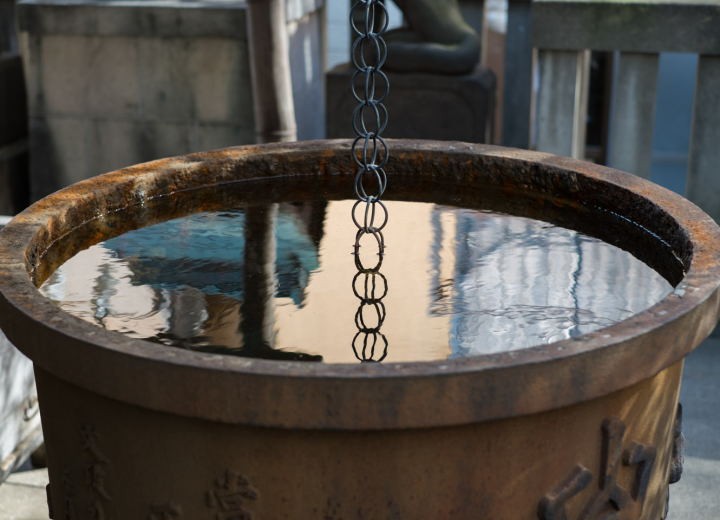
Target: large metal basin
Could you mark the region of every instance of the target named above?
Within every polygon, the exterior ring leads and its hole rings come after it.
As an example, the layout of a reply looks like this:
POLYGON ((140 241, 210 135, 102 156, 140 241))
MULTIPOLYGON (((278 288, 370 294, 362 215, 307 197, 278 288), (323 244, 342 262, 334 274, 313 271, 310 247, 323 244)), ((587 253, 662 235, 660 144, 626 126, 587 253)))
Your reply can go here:
MULTIPOLYGON (((36 290, 56 267, 83 247, 142 225, 224 205, 224 189, 201 187, 260 178, 294 177, 296 198, 318 189, 350 196, 351 165, 348 140, 235 148, 151 162, 82 182, 45 198, 14 219, 0 235, 0 325, 10 340, 34 362, 50 473, 50 492, 53 518, 101 519, 409 520, 468 519, 660 519, 665 510, 683 358, 711 332, 718 319, 720 272, 720 229, 707 215, 683 198, 642 179, 607 168, 545 154, 463 143, 392 141, 388 198, 477 205, 548 221, 602 238, 632 252, 676 285, 676 291, 649 309, 607 329, 553 344, 510 353, 425 363, 337 365, 243 359, 169 348, 103 330, 63 312, 36 290), (173 193, 161 210, 145 203, 173 193)), ((279 196, 271 190, 246 182, 248 198, 271 201, 279 196)))

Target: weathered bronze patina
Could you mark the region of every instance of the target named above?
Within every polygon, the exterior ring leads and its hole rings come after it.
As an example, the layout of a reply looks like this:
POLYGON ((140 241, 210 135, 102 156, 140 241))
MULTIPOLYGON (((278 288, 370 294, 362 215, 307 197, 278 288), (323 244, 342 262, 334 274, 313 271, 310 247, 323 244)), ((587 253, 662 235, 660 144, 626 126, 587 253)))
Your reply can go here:
POLYGON ((451 74, 470 74, 480 60, 481 41, 476 32, 464 19, 458 0, 397 0, 396 5, 402 10, 405 25, 388 33, 386 38, 388 49, 387 68, 394 71, 451 74))
POLYGON ((673 293, 646 311, 604 330, 548 345, 507 353, 426 363, 337 365, 245 359, 169 348, 107 331, 67 314, 40 295, 36 288, 66 259, 85 246, 150 223, 228 204, 222 183, 243 183, 253 200, 277 200, 272 184, 292 181, 297 201, 319 190, 336 195, 353 183, 348 140, 232 148, 143 164, 85 181, 45 198, 14 219, 0 235, 0 325, 11 341, 34 361, 51 479, 49 491, 54 518, 249 519, 264 520, 597 519, 614 510, 621 519, 657 520, 663 515, 671 466, 682 361, 716 326, 720 301, 720 229, 708 216, 683 198, 642 179, 607 168, 545 154, 463 143, 394 141, 388 169, 391 177, 386 197, 486 207, 540 219, 591 234, 632 252, 677 286, 673 293))

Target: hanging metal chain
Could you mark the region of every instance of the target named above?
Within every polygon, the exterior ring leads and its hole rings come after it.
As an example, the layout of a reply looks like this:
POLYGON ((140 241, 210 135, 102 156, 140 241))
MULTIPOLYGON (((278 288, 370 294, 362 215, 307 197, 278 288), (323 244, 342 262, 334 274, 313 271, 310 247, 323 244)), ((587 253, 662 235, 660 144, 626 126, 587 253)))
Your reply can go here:
POLYGON ((359 104, 352 115, 352 125, 357 136, 352 145, 352 159, 360 167, 353 184, 358 200, 352 208, 352 219, 358 229, 354 246, 355 264, 358 271, 353 280, 353 292, 361 302, 354 318, 358 331, 352 341, 352 347, 357 359, 362 362, 381 362, 387 357, 388 341, 380 331, 386 316, 385 306, 382 301, 388 291, 387 279, 379 271, 383 261, 385 246, 382 230, 388 222, 388 210, 380 200, 386 188, 387 178, 384 168, 388 160, 388 146, 380 135, 387 125, 388 113, 383 103, 389 92, 388 77, 380 70, 387 56, 387 48, 381 36, 388 28, 388 13, 381 0, 358 0, 351 9, 350 18, 352 29, 358 37, 352 45, 352 61, 356 71, 352 76, 351 85, 352 94, 359 104), (359 254, 360 240, 365 234, 372 234, 377 242, 379 259, 376 265, 369 269, 364 267, 359 254), (358 9, 364 9, 364 26, 360 31, 355 24, 355 14, 358 9), (377 80, 383 81, 384 93, 375 100, 377 80), (356 91, 356 80, 361 77, 365 81, 361 97, 356 91), (364 182, 374 185, 377 193, 371 195, 364 182), (362 219, 358 219, 356 213, 358 209, 364 210, 362 219), (375 126, 367 127, 365 117, 369 118, 375 126), (363 282, 363 290, 358 290, 358 281, 363 282), (366 318, 377 323, 368 325, 366 318), (366 311, 376 317, 363 315, 366 311), (377 215, 379 205, 382 216, 377 215), (382 22, 376 27, 379 18, 382 22))
POLYGON ((383 103, 389 93, 389 82, 387 76, 380 70, 387 56, 387 47, 382 37, 388 26, 388 12, 381 0, 358 0, 351 9, 350 18, 352 29, 357 36, 352 47, 352 61, 356 71, 351 78, 351 91, 353 96, 359 103, 352 116, 352 126, 357 136, 352 146, 352 157, 359 168, 354 185, 356 195, 359 199, 353 207, 352 218, 358 229, 356 240, 356 249, 362 236, 371 233, 377 240, 380 255, 384 254, 384 240, 380 232, 388 222, 387 208, 380 200, 386 188, 387 178, 384 168, 388 160, 389 153, 387 145, 381 135, 388 123, 388 113, 383 103), (355 11, 364 8, 364 25, 360 31, 355 24, 355 11), (364 87, 360 96, 356 91, 356 81, 358 77, 364 78, 364 87), (369 181, 376 185, 376 194, 369 194, 364 183, 369 181), (375 100, 376 88, 381 81, 384 92, 379 98, 375 100), (357 218, 356 211, 365 202, 362 222, 357 218), (383 214, 376 223, 376 208, 379 204, 383 214), (366 125, 366 116, 372 121, 366 125))

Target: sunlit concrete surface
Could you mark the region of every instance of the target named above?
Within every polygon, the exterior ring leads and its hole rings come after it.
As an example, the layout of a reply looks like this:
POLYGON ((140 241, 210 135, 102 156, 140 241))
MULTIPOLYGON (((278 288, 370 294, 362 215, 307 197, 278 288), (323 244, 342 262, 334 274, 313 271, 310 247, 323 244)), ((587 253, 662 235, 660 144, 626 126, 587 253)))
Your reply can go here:
POLYGON ((710 338, 686 359, 682 383, 681 398, 684 414, 683 429, 687 442, 684 469, 681 481, 671 487, 669 520, 705 520, 716 519, 720 514, 720 428, 720 339, 710 338))
POLYGON ((7 481, 0 485, 0 520, 46 520, 48 516, 48 509, 46 501, 46 492, 45 488, 49 481, 47 469, 40 469, 16 473, 10 476, 7 481))
MULTIPOLYGON (((686 456, 682 480, 671 487, 670 510, 667 520, 709 520, 716 519, 720 510, 720 425, 720 338, 708 340, 686 359, 681 394, 681 401, 684 407, 684 421, 683 428, 687 441, 686 456)), ((0 486, 0 520, 46 520, 48 516, 45 487, 48 482, 47 470, 35 470, 14 474, 0 486)))
POLYGON ((708 520, 716 518, 720 510, 720 496, 718 492, 720 488, 720 461, 693 457, 686 457, 683 475, 681 481, 671 487, 670 510, 667 520, 708 520))

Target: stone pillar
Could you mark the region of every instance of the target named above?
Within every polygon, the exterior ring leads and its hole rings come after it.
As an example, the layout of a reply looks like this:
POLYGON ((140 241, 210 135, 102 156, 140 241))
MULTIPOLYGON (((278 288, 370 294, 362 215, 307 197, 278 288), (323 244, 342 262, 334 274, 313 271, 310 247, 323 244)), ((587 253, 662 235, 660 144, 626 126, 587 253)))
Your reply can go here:
MULTIPOLYGON (((383 69, 390 82, 390 94, 384 103, 391 117, 383 136, 390 138, 453 140, 480 143, 492 142, 495 101, 496 77, 492 71, 479 63, 467 66, 468 58, 475 50, 479 61, 479 50, 473 45, 482 29, 482 0, 405 0, 396 2, 402 12, 394 12, 395 18, 390 20, 392 26, 401 15, 405 25, 384 35, 388 51, 388 60, 383 69), (445 36, 454 35, 455 41, 427 41, 425 35, 445 36), (453 62, 455 66, 445 66, 446 62, 453 62)), ((326 73, 327 95, 327 138, 355 138, 350 118, 358 104, 351 94, 350 83, 355 70, 351 63, 341 63, 326 73)), ((355 13, 358 25, 364 16, 364 12, 358 9, 355 13)), ((362 77, 356 79, 356 92, 362 92, 362 77)), ((357 38, 357 34, 350 34, 352 42, 357 38)))
POLYGON ((290 142, 297 140, 297 134, 292 93, 292 82, 289 59, 289 47, 287 33, 284 24, 286 18, 284 0, 248 0, 247 19, 251 73, 254 95, 254 112, 257 143, 290 142))
POLYGON ((18 51, 15 24, 15 0, 0 0, 0 215, 14 215, 25 208, 28 202, 28 134, 25 89, 22 60, 18 51))
MULTIPOLYGON (((495 74, 484 66, 478 65, 473 73, 460 76, 432 74, 386 72, 390 85, 390 94, 384 103, 391 117, 382 137, 395 138, 449 140, 477 143, 492 143, 492 132, 495 86, 495 74)), ((358 104, 350 93, 350 84, 354 69, 351 64, 342 64, 327 72, 327 125, 328 138, 355 138, 350 118, 358 104)), ((357 92, 361 92, 361 77, 357 81, 357 92)))
MULTIPOLYGON (((100 3, 86 0, 61 5, 49 0, 22 0, 19 4, 19 20, 28 91, 30 117, 31 195, 33 201, 79 180, 152 159, 255 142, 253 102, 246 22, 247 4, 241 0, 208 3, 200 1, 161 0, 152 2, 107 0, 100 3)), ((324 137, 324 93, 322 71, 323 46, 321 20, 322 0, 286 0, 287 24, 299 140, 324 137)))

